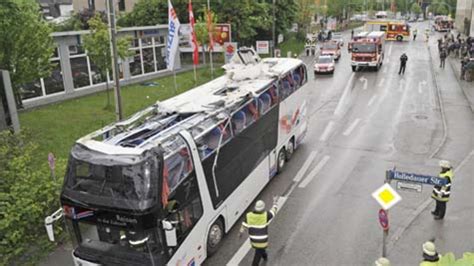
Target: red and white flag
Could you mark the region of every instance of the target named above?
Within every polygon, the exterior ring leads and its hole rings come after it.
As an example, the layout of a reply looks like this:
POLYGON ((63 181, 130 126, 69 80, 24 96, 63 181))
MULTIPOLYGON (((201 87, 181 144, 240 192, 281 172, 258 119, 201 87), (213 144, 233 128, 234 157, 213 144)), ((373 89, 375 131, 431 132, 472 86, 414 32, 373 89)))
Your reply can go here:
POLYGON ((199 63, 199 55, 197 41, 195 30, 195 21, 193 12, 192 7, 192 0, 189 0, 188 10, 189 12, 189 21, 191 28, 191 33, 190 31, 191 37, 191 44, 193 48, 193 63, 194 65, 198 65, 199 63))

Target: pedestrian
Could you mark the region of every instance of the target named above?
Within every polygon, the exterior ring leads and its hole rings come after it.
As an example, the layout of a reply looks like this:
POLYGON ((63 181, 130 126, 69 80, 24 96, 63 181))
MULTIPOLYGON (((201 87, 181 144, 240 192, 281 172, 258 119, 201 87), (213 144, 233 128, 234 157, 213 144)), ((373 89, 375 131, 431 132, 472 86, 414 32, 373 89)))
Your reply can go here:
POLYGON ((440 53, 440 68, 443 68, 444 70, 445 66, 445 62, 447 55, 446 49, 442 49, 440 53))
POLYGON ((423 254, 423 259, 419 266, 437 266, 440 258, 440 255, 437 253, 436 248, 434 243, 430 241, 426 241, 422 246, 423 254))
POLYGON ((439 185, 435 185, 433 189, 431 197, 435 200, 436 204, 435 210, 431 212, 433 215, 435 220, 439 220, 444 218, 446 210, 446 204, 449 200, 452 181, 453 177, 453 173, 452 168, 450 162, 442 159, 439 163, 441 170, 439 177, 446 183, 439 185))
POLYGON ((352 29, 351 32, 351 39, 353 39, 354 35, 354 29, 352 29))
POLYGON ((406 67, 406 63, 408 60, 407 54, 403 53, 400 58, 400 68, 398 74, 401 75, 399 74, 404 74, 406 67))
POLYGON ((391 266, 391 265, 390 261, 386 258, 385 257, 381 257, 375 261, 375 266, 391 266))
POLYGON ((463 80, 465 79, 466 67, 467 63, 469 62, 469 58, 468 57, 464 57, 461 61, 461 75, 460 79, 463 80))
POLYGON ((256 203, 253 211, 247 213, 240 229, 239 237, 244 231, 247 227, 251 245, 255 250, 252 266, 258 266, 262 257, 264 261, 268 261, 268 256, 266 250, 268 246, 268 225, 275 215, 277 211, 276 198, 274 198, 274 204, 270 211, 265 211, 265 202, 259 199, 256 203))
POLYGON ((413 41, 415 41, 417 36, 417 29, 414 29, 413 32, 413 41))

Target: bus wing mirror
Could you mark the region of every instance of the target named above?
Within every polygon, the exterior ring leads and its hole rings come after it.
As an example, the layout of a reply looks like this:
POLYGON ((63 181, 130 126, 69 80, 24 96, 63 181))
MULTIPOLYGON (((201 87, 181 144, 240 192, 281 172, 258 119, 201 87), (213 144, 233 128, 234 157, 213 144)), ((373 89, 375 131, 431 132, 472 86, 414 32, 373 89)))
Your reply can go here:
POLYGON ((163 228, 165 232, 165 236, 167 244, 169 247, 173 247, 177 246, 177 240, 176 229, 171 222, 167 221, 168 220, 163 220, 162 222, 163 228))
POLYGON ((48 236, 49 240, 52 242, 56 241, 55 240, 54 236, 53 223, 61 218, 63 215, 62 209, 61 208, 59 209, 51 215, 46 217, 45 220, 45 226, 48 236))

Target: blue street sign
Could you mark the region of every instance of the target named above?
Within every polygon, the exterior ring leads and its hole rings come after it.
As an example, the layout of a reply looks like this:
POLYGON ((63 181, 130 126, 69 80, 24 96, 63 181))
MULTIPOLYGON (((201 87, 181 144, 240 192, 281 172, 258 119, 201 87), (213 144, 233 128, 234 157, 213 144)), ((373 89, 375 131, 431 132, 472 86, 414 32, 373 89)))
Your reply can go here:
POLYGON ((436 185, 440 186, 446 184, 448 180, 434 176, 423 175, 411 173, 401 172, 392 170, 388 170, 388 178, 398 180, 411 182, 425 184, 432 185, 436 185))

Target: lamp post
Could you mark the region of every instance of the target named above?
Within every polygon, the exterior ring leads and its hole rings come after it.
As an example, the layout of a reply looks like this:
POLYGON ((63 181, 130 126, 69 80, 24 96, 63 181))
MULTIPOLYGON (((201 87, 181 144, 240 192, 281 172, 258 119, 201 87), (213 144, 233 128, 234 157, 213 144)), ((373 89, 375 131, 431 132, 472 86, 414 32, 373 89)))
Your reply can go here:
POLYGON ((273 15, 272 32, 272 40, 273 44, 272 49, 272 57, 275 57, 276 38, 276 10, 275 6, 276 0, 272 0, 272 11, 273 15))
POLYGON ((115 104, 116 120, 118 121, 122 120, 123 116, 121 96, 120 89, 119 72, 118 63, 118 57, 116 37, 116 28, 115 13, 114 0, 108 0, 107 5, 108 3, 108 15, 109 21, 111 46, 112 58, 112 63, 113 79, 115 84, 114 88, 115 104))

